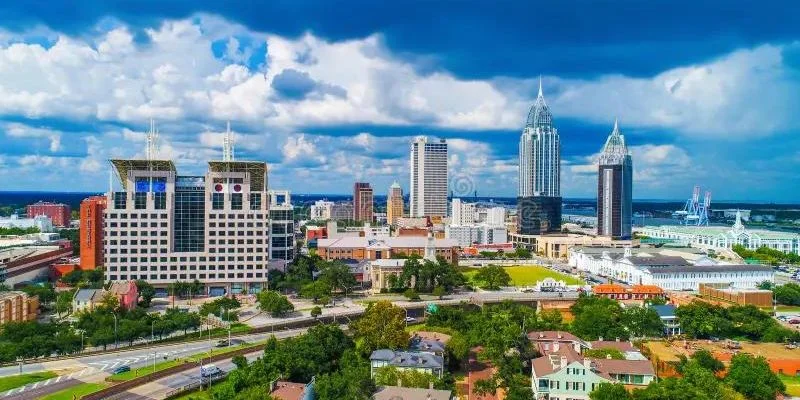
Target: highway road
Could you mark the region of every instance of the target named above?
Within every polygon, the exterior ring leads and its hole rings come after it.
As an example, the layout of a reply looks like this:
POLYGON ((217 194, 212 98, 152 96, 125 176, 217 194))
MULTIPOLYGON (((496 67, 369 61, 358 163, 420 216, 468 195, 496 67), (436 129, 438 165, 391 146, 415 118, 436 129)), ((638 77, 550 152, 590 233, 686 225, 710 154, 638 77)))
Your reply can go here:
MULTIPOLYGON (((135 368, 152 365, 154 356, 156 363, 190 356, 208 351, 210 347, 216 344, 216 338, 210 342, 201 342, 181 343, 161 346, 156 349, 143 349, 126 351, 27 365, 23 368, 23 373, 49 370, 58 373, 58 377, 9 390, 0 395, 3 400, 18 400, 36 398, 51 393, 85 382, 102 382, 117 367, 125 365, 135 368)), ((236 338, 251 343, 268 339, 273 334, 269 332, 240 336, 236 338)), ((307 329, 299 329, 275 332, 276 338, 282 338, 299 335, 307 329)), ((2 367, 0 371, 0 376, 10 376, 18 373, 18 367, 2 367)))

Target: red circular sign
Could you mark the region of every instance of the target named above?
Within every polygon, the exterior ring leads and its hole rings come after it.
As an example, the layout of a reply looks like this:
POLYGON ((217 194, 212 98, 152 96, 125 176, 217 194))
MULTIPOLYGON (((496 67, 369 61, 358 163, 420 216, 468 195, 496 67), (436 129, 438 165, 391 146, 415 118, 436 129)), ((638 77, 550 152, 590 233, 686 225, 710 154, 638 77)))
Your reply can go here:
POLYGON ((216 184, 215 187, 214 186, 216 192, 221 192, 223 190, 223 186, 220 184, 216 184))

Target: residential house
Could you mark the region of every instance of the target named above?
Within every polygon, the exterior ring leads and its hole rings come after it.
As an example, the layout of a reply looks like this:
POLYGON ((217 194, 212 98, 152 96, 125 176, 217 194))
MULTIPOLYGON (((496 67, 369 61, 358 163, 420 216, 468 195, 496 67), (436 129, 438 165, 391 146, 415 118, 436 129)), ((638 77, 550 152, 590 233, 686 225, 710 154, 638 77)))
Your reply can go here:
POLYGON ((445 353, 445 342, 435 339, 431 339, 415 334, 410 340, 410 344, 409 349, 414 352, 426 353, 437 356, 444 357, 445 353))
POLYGON ((563 347, 571 347, 574 352, 581 354, 583 350, 591 348, 591 344, 566 331, 535 331, 528 333, 528 338, 539 352, 541 354, 545 355, 551 352, 556 351, 563 347))
POLYGON ((402 371, 409 370, 432 374, 441 378, 444 370, 444 361, 443 357, 423 352, 400 351, 396 351, 388 349, 380 349, 372 352, 370 357, 371 367, 371 376, 374 376, 377 369, 383 367, 390 366, 402 371))
POLYGON ((135 281, 120 281, 112 283, 107 292, 115 296, 119 301, 120 307, 130 310, 136 307, 138 302, 138 290, 135 281))
POLYGON ((100 289, 78 289, 73 297, 72 306, 73 312, 91 312, 102 303, 102 301, 104 290, 100 289))
POLYGON ((307 384, 284 381, 275 381, 271 382, 269 396, 276 400, 314 400, 316 396, 314 390, 314 381, 313 377, 311 382, 307 384))
POLYGON ((589 400, 589 393, 602 383, 622 383, 628 385, 643 387, 647 385, 655 379, 655 373, 652 364, 646 360, 619 360, 584 358, 571 347, 559 346, 558 350, 552 351, 547 355, 532 360, 532 388, 535 399, 562 400, 589 400))
POLYGON ((668 336, 680 335, 682 332, 678 319, 676 315, 676 307, 673 305, 655 305, 651 306, 658 314, 661 320, 664 324, 664 333, 668 336))
POLYGON ((394 386, 381 386, 375 393, 372 398, 375 400, 452 400, 452 392, 448 390, 444 390, 417 388, 410 388, 394 386))

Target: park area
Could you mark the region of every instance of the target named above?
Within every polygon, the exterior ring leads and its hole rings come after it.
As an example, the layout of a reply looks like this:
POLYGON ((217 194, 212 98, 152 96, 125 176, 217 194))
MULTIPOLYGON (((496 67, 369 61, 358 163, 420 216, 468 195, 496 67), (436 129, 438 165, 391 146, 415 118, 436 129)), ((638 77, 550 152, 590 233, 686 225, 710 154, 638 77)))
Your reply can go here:
MULTIPOLYGON (((572 276, 554 271, 542 266, 509 266, 502 268, 508 273, 511 278, 513 286, 520 287, 535 286, 536 283, 546 278, 552 278, 556 280, 562 280, 568 285, 584 285, 583 281, 572 276)), ((474 275, 481 269, 470 267, 462 270, 463 273, 472 283, 474 275)))

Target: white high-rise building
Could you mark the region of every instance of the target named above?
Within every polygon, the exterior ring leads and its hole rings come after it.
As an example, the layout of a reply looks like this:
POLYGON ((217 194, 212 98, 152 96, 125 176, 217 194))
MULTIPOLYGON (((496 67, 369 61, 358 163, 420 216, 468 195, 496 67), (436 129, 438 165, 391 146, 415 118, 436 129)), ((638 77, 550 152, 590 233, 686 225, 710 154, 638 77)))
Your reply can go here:
POLYGON ((448 167, 448 147, 445 140, 431 141, 426 137, 421 136, 414 139, 411 145, 410 164, 410 217, 436 216, 443 217, 447 215, 448 167))
POLYGON ((558 130, 553 126, 551 113, 544 99, 540 80, 539 91, 535 104, 531 107, 524 130, 521 136, 519 148, 519 197, 543 196, 548 197, 560 197, 560 141, 558 130))
POLYGON ((450 225, 466 225, 475 223, 476 208, 474 203, 465 203, 460 200, 462 199, 453 199, 451 202, 451 214, 450 225))
POLYGON ((310 206, 310 213, 309 218, 312 220, 328 220, 332 218, 332 208, 334 207, 334 203, 330 201, 318 200, 314 204, 310 206))
POLYGON ((486 209, 486 217, 484 221, 487 225, 492 226, 505 226, 506 210, 504 207, 494 207, 486 209))

